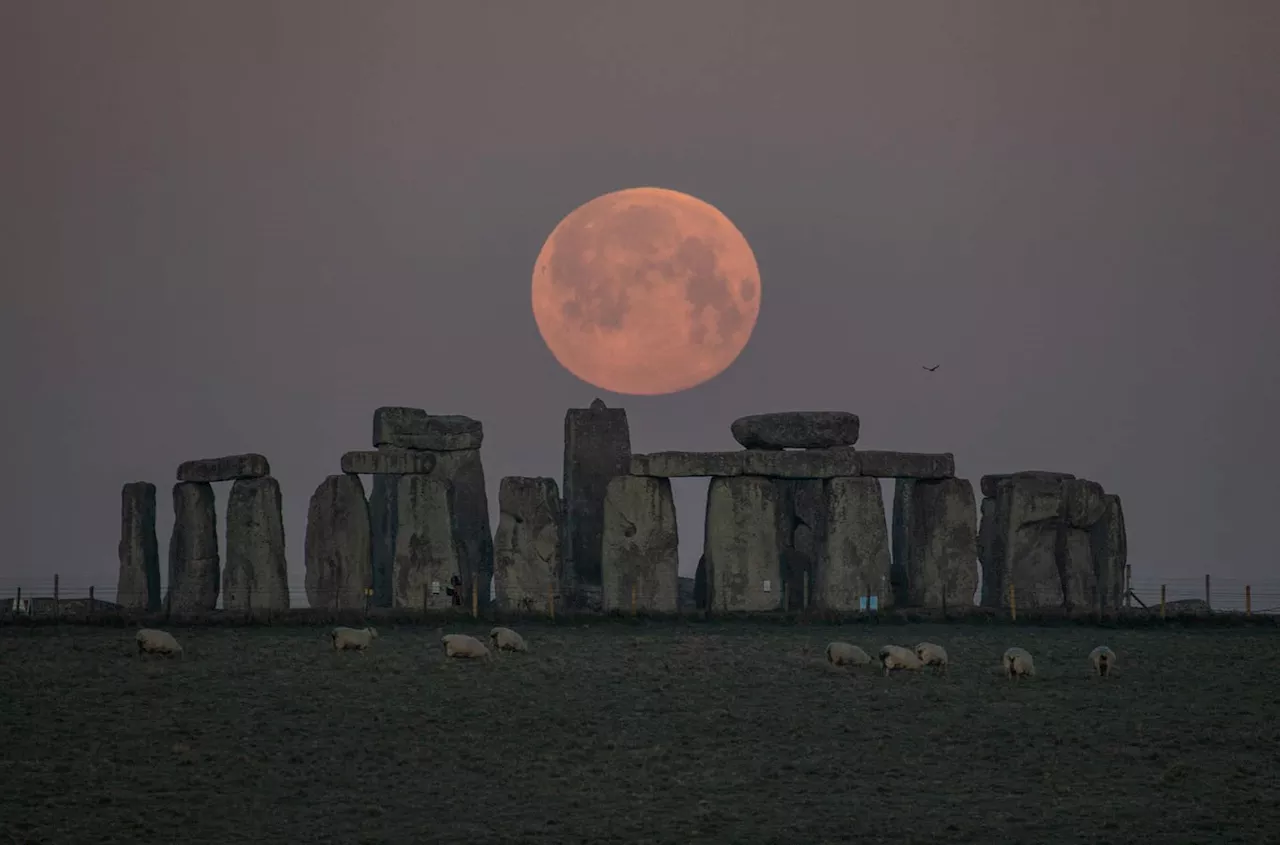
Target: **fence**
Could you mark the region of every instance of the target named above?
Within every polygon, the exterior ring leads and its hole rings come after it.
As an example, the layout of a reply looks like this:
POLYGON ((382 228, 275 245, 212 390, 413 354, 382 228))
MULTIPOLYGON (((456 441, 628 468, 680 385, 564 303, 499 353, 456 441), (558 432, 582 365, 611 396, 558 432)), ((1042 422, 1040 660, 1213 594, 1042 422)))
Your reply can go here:
MULTIPOLYGON (((1123 601, 1124 609, 1163 616, 1205 612, 1252 615, 1280 615, 1280 581, 1250 581, 1227 578, 1135 578, 1129 573, 1123 601)), ((696 606, 692 579, 681 578, 675 589, 625 577, 603 587, 585 588, 576 596, 565 595, 556 584, 521 591, 522 599, 496 611, 500 615, 542 616, 554 621, 558 613, 607 613, 635 617, 643 615, 705 614, 707 609, 696 606)), ((463 615, 479 618, 482 585, 474 577, 471 584, 433 584, 421 586, 421 600, 400 596, 393 608, 375 606, 372 587, 329 593, 312 606, 304 588, 289 589, 289 608, 224 607, 224 595, 219 595, 212 615, 229 619, 239 615, 279 617, 332 614, 411 615, 463 615)), ((193 617, 210 614, 208 610, 187 611, 170 605, 166 584, 161 584, 162 606, 158 611, 135 609, 146 604, 146 596, 129 597, 122 609, 115 588, 64 584, 56 574, 51 581, 24 584, 0 582, 0 619, 31 618, 139 617, 157 614, 193 617)), ((757 614, 821 612, 811 606, 808 580, 801 584, 765 584, 756 600, 757 614)), ((1011 586, 1000 610, 983 608, 983 614, 1003 613, 1016 621, 1019 615, 1017 594, 1011 586)), ((875 596, 859 596, 857 616, 882 614, 875 596)), ((965 605, 941 610, 962 614, 973 610, 965 605)), ((1044 616, 1043 610, 1030 614, 1024 609, 1021 616, 1044 616)), ((488 591, 491 602, 496 598, 492 582, 488 591)), ((916 609, 889 608, 907 613, 916 609)), ((1082 613, 1098 612, 1097 606, 1082 613)))

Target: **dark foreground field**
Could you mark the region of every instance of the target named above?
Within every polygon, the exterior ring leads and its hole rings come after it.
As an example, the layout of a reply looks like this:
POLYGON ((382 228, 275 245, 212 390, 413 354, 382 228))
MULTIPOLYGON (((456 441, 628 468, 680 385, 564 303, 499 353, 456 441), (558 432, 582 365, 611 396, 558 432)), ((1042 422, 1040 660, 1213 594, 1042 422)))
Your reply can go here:
POLYGON ((525 627, 533 652, 485 664, 445 663, 434 628, 383 629, 370 654, 332 654, 320 628, 173 629, 188 650, 183 660, 134 657, 132 630, 69 627, 0 630, 0 842, 33 843, 518 843, 623 842, 1164 843, 1273 842, 1280 836, 1280 726, 1276 676, 1280 639, 1275 632, 940 626, 796 627, 602 623, 585 628, 525 627), (834 670, 822 663, 822 648, 837 637, 873 650, 885 642, 937 641, 950 649, 951 677, 880 675, 872 670, 834 670), (1013 643, 1033 651, 1041 677, 1015 686, 992 672, 1003 650, 1013 643), (1121 668, 1105 683, 1090 678, 1085 654, 1102 641, 1117 650, 1121 668))

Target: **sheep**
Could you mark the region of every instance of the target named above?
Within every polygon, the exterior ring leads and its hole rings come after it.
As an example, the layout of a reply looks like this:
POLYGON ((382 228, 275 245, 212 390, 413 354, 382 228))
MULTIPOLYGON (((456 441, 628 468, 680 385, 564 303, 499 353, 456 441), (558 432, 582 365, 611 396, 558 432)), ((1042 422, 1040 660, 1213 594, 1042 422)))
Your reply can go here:
POLYGON ((825 648, 826 659, 835 666, 843 666, 848 665, 859 666, 868 665, 871 661, 870 656, 860 648, 847 642, 833 641, 825 648))
POLYGON ((879 652, 879 658, 884 668, 885 677, 889 675, 891 670, 902 669, 916 671, 923 669, 923 664, 913 651, 904 647, 892 645, 884 645, 879 652))
POLYGON ((928 642, 921 642, 915 646, 915 654, 924 666, 937 666, 942 674, 948 674, 949 661, 948 654, 942 646, 928 642))
POLYGON ((138 631, 135 638, 137 644, 138 654, 140 658, 144 652, 168 655, 177 655, 182 656, 183 650, 181 646, 171 634, 163 630, 143 628, 138 631))
POLYGON ((340 626, 334 628, 330 633, 332 648, 336 651, 352 649, 362 652, 370 647, 372 640, 378 637, 376 629, 370 626, 358 629, 340 626))
POLYGON ((1101 645, 1096 647, 1090 652, 1089 657, 1094 670, 1099 677, 1108 677, 1116 662, 1116 656, 1113 650, 1107 646, 1101 645))
POLYGON ((526 642, 520 634, 511 629, 504 627, 493 627, 489 633, 489 637, 495 651, 505 651, 527 652, 528 648, 526 642))
POLYGON ((441 641, 445 651, 446 657, 489 660, 491 656, 489 649, 479 640, 468 635, 460 634, 450 634, 442 637, 441 641))
POLYGON ((1005 651, 1002 660, 1005 676, 1011 679, 1017 679, 1023 676, 1031 677, 1035 675, 1034 661, 1030 653, 1021 648, 1011 647, 1005 651))

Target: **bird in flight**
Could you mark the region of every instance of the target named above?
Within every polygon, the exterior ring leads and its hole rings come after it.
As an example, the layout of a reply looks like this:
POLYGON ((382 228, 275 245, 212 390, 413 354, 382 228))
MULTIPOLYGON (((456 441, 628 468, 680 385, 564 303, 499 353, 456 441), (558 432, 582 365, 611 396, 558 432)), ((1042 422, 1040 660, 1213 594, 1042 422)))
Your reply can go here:
POLYGON ((940 365, 935 365, 931 367, 927 366, 922 366, 922 368, 930 372, 936 371, 940 365))

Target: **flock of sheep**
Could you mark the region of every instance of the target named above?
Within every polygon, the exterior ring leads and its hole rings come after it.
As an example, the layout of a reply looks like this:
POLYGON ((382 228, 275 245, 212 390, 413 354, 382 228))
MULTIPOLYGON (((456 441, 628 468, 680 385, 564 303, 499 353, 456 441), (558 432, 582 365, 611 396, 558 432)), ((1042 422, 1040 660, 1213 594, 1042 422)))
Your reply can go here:
MULTIPOLYGON (((877 656, 886 676, 895 670, 907 670, 918 671, 932 665, 942 673, 948 672, 949 660, 946 650, 942 646, 928 642, 920 642, 914 649, 893 645, 882 646, 877 656)), ((840 641, 828 643, 825 656, 831 664, 838 666, 863 666, 873 663, 872 658, 862 649, 855 645, 840 641)), ((1034 661, 1030 653, 1020 647, 1012 647, 1003 652, 1001 667, 1006 677, 1014 680, 1035 675, 1034 661)), ((1103 644, 1095 648, 1087 655, 1094 671, 1099 677, 1107 677, 1115 664, 1116 656, 1113 650, 1103 644)))
MULTIPOLYGON (((927 666, 935 666, 940 673, 947 673, 949 665, 948 653, 941 645, 922 641, 912 649, 895 645, 884 645, 877 654, 886 677, 894 670, 920 671, 927 666)), ((492 656, 489 647, 476 638, 462 634, 449 634, 442 637, 441 643, 448 658, 488 660, 492 656)), ((334 651, 353 650, 361 652, 368 649, 378 634, 374 627, 354 628, 341 626, 331 629, 329 636, 334 651)), ((139 657, 145 652, 169 655, 182 655, 182 648, 170 633, 156 629, 141 629, 136 636, 139 657)), ((825 648, 826 660, 836 666, 865 666, 874 662, 868 653, 854 644, 834 640, 825 648)), ((1011 680, 1035 676, 1034 661, 1030 653, 1020 647, 1011 647, 1004 652, 1001 662, 1003 673, 1011 680)), ((500 626, 492 628, 489 634, 490 643, 495 651, 527 652, 528 648, 523 637, 512 629, 500 626)), ((1087 655, 1094 671, 1100 677, 1107 677, 1116 664, 1116 654, 1108 647, 1100 644, 1087 655)))
MULTIPOLYGON (((182 656, 183 648, 169 632, 156 629, 140 629, 135 636, 139 656, 145 653, 182 656)), ((374 627, 354 628, 339 626, 330 631, 329 636, 333 650, 353 650, 364 652, 378 635, 374 627)), ((447 657, 470 659, 488 659, 492 656, 488 647, 481 641, 468 635, 450 634, 442 637, 442 643, 447 657)), ((506 627, 494 627, 490 632, 489 638, 495 650, 523 652, 528 651, 527 646, 520 634, 506 627)))

